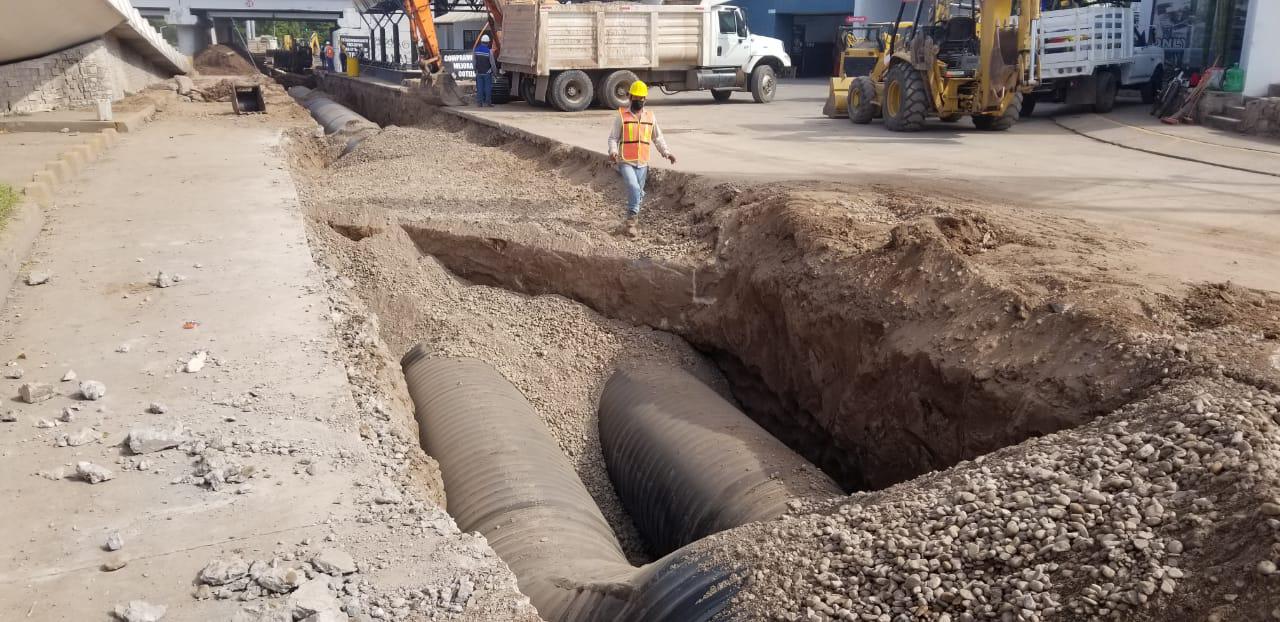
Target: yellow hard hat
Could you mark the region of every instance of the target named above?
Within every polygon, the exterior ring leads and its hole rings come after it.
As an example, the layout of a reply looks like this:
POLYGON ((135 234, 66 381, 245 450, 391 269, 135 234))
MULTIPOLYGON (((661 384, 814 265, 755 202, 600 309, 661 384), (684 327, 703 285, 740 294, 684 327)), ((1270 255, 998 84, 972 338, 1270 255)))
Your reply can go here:
POLYGON ((644 82, 637 80, 630 85, 629 93, 631 96, 640 97, 647 97, 648 93, 648 87, 644 82))

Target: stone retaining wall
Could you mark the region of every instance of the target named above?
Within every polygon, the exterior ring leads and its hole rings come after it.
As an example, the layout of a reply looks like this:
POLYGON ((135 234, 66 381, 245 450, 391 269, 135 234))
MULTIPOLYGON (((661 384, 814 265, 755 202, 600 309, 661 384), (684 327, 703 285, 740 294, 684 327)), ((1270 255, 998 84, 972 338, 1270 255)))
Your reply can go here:
POLYGON ((80 45, 35 59, 0 66, 0 116, 72 108, 90 107, 103 100, 115 101, 171 76, 114 37, 108 35, 80 45))

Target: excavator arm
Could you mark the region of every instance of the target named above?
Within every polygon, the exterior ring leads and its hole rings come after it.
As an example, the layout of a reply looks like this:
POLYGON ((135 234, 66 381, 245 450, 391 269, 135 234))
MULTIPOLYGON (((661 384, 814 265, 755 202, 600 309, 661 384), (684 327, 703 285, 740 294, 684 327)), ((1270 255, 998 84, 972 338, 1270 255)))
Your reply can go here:
MULTIPOLYGON (((420 64, 423 70, 423 81, 428 85, 444 69, 443 58, 435 25, 432 0, 403 0, 405 13, 411 25, 411 33, 420 51, 420 64)), ((493 30, 493 57, 497 59, 501 45, 502 9, 501 4, 496 0, 484 0, 484 4, 489 17, 485 30, 493 30)))

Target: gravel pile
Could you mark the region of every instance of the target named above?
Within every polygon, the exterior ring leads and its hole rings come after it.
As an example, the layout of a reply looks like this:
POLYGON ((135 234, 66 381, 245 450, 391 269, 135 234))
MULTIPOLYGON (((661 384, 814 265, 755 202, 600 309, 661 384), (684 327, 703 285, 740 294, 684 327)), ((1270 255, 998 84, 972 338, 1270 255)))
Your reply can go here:
POLYGON ((795 518, 713 537, 706 547, 729 546, 729 562, 756 564, 743 598, 763 615, 775 620, 962 621, 979 620, 1186 619, 1243 620, 1280 619, 1280 578, 1274 566, 1280 554, 1280 397, 1231 382, 1200 379, 1187 383, 1086 426, 1038 439, 873 494, 855 495, 826 507, 803 508, 795 518))

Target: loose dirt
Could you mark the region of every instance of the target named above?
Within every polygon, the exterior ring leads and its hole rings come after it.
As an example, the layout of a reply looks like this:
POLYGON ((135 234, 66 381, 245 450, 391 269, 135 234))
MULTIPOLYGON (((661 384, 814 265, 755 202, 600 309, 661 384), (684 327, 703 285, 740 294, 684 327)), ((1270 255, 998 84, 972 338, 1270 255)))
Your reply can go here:
POLYGON ((622 192, 615 173, 599 160, 439 115, 420 128, 390 128, 328 167, 325 147, 297 134, 294 164, 317 256, 351 284, 351 292, 378 317, 378 333, 393 357, 422 341, 438 353, 477 356, 498 367, 533 402, 636 559, 642 556, 600 464, 594 414, 600 386, 613 366, 637 357, 669 361, 725 387, 749 414, 853 490, 879 490, 802 511, 798 522, 731 532, 706 542, 757 568, 748 582, 753 609, 772 619, 1074 619, 1083 616, 1179 619, 1264 614, 1277 604, 1255 566, 1280 539, 1280 520, 1254 520, 1280 492, 1270 474, 1276 463, 1276 386, 1280 300, 1273 294, 1218 283, 1153 289, 1127 259, 1132 243, 1077 221, 993 209, 968 197, 820 183, 748 184, 657 172, 638 238, 613 237, 622 192), (1219 554, 1189 560, 1172 551, 1198 548, 1219 554))
POLYGON ((237 52, 228 46, 218 44, 207 47, 196 55, 193 60, 196 71, 201 74, 210 75, 231 75, 246 76, 259 73, 256 67, 237 52))

